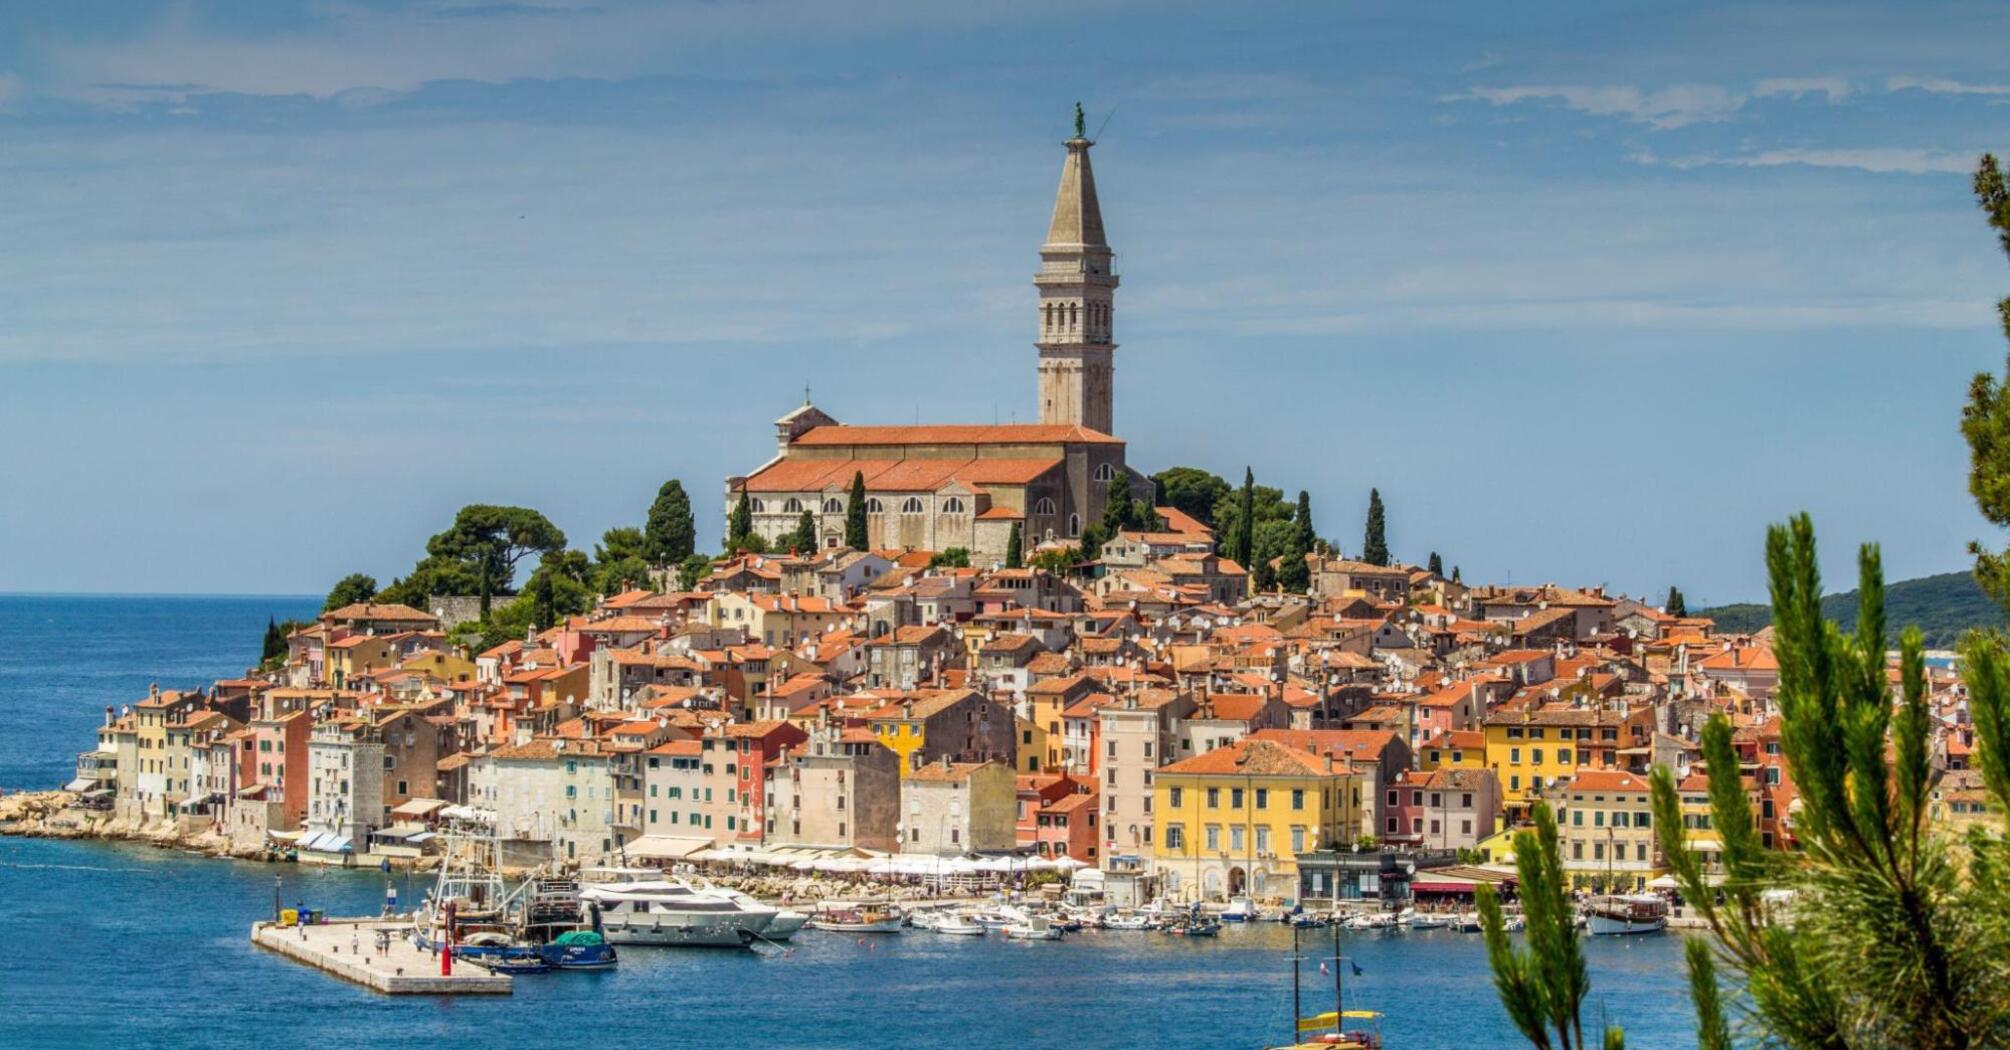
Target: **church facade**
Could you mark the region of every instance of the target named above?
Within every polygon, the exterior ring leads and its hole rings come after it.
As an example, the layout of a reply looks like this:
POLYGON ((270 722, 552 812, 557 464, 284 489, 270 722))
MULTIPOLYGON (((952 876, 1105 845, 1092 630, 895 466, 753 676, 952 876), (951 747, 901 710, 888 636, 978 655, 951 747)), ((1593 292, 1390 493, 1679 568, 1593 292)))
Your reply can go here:
POLYGON ((813 516, 823 548, 840 547, 854 476, 864 478, 869 547, 936 550, 963 547, 984 561, 1003 558, 1013 526, 1019 526, 1028 552, 1042 542, 1071 542, 1102 514, 1110 480, 1128 477, 1135 497, 1149 497, 1151 484, 1126 467, 1124 442, 1113 436, 1115 258, 1105 236, 1089 150, 1078 110, 1076 135, 1063 144, 1067 150, 1049 231, 1034 282, 1038 296, 1037 383, 1040 422, 1025 424, 881 426, 843 424, 808 402, 776 421, 777 455, 751 474, 726 478, 726 513, 746 496, 755 532, 767 541, 795 531, 805 510, 813 516))

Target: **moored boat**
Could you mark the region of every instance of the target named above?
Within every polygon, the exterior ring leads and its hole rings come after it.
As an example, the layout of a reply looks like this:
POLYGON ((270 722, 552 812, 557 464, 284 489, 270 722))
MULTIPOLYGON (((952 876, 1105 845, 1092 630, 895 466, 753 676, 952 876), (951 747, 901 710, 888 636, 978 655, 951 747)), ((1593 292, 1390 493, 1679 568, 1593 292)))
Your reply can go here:
POLYGON ((1228 905, 1219 915, 1220 921, 1228 923, 1239 923, 1259 920, 1263 913, 1250 897, 1238 896, 1230 899, 1228 905))
POLYGON ((1667 900, 1655 895, 1616 895, 1593 898, 1584 908, 1589 933, 1596 935, 1635 935, 1661 932, 1666 928, 1669 910, 1667 900))
POLYGON ((831 932, 870 934, 899 933, 906 918, 900 911, 892 907, 876 905, 845 905, 823 907, 812 914, 808 925, 813 928, 831 932))
POLYGON ((611 943, 659 947, 743 947, 762 939, 774 939, 768 933, 779 913, 777 909, 751 899, 696 887, 681 879, 660 879, 590 885, 580 892, 581 899, 599 910, 602 931, 611 943))
POLYGON ((1044 915, 1029 915, 1020 921, 1004 928, 1004 935, 1009 939, 1051 941, 1062 939, 1063 932, 1044 915))

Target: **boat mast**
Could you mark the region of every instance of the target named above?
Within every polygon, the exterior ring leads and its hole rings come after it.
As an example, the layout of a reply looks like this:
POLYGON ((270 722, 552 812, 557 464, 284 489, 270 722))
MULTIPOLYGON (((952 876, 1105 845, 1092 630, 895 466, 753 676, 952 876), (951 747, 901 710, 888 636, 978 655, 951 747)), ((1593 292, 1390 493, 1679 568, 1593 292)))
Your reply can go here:
POLYGON ((1293 1004, 1291 1019, 1291 1032, 1290 1043, 1295 1045, 1298 1041, 1298 1028, 1302 1013, 1300 989, 1300 975, 1301 961, 1299 928, 1294 920, 1291 924, 1293 941, 1292 948, 1293 1004))
POLYGON ((1340 923, 1336 921, 1332 924, 1333 938, 1333 968, 1335 992, 1336 1031, 1344 1030, 1344 1004, 1342 994, 1342 975, 1340 943, 1340 923))

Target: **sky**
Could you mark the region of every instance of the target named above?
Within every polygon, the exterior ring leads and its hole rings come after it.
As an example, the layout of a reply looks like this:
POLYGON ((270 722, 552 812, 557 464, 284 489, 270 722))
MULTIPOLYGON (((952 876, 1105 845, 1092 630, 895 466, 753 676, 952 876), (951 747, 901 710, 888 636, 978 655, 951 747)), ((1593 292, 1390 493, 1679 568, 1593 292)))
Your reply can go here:
POLYGON ((846 423, 1026 421, 1034 415, 1035 269, 1076 100, 1087 108, 1104 219, 1118 256, 1116 428, 1141 470, 1189 464, 1310 494, 1320 532, 1357 553, 1370 487, 1380 488, 1395 556, 1419 563, 1436 550, 1468 580, 1596 585, 1657 598, 1678 584, 1692 605, 1763 597, 1764 526, 1806 509, 1823 537, 1829 580, 1847 586, 1857 542, 1881 541, 1890 579, 1962 569, 1967 540, 2001 541, 1968 499, 1958 415, 1971 374, 2004 366, 1994 307, 2010 275, 1968 188, 1977 155, 2010 147, 2010 7, 1985 4, 1307 4, 808 2, 195 2, 148 5, 69 0, 0 5, 0 592, 319 593, 348 571, 401 575, 463 503, 510 503, 542 509, 585 550, 610 526, 640 524, 658 485, 675 476, 692 492, 706 543, 722 531, 721 483, 773 454, 772 422, 804 397, 846 423))

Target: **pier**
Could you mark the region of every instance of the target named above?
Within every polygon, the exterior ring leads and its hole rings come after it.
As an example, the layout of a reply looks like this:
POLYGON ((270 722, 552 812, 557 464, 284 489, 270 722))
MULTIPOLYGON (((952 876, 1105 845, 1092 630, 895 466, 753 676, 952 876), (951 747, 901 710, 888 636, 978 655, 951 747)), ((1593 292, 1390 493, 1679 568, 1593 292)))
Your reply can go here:
POLYGON ((407 922, 367 919, 340 919, 306 926, 282 926, 272 922, 254 923, 250 938, 255 945, 384 994, 401 995, 511 994, 513 978, 458 960, 451 976, 441 975, 439 957, 416 946, 404 935, 410 926, 407 922))

